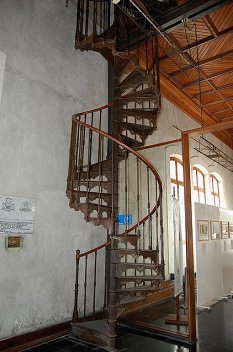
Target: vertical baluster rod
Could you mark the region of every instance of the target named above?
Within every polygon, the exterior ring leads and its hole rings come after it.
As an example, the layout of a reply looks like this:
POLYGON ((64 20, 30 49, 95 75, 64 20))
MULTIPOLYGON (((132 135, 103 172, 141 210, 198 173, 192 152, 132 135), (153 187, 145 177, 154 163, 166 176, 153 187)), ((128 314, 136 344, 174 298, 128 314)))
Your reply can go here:
POLYGON ((74 187, 74 176, 76 172, 76 160, 77 140, 76 136, 77 132, 77 123, 74 121, 72 121, 71 136, 70 148, 69 155, 69 165, 67 181, 67 194, 69 197, 72 202, 74 187))
POLYGON ((88 255, 85 255, 85 266, 84 281, 84 320, 86 317, 86 307, 87 291, 87 267, 88 255))
POLYGON ((156 201, 157 205, 156 210, 156 250, 159 251, 159 219, 158 217, 159 215, 158 210, 159 212, 158 205, 158 183, 156 178, 155 177, 156 189, 155 188, 156 201))
POLYGON ((99 4, 99 10, 100 14, 99 15, 100 19, 99 17, 100 29, 100 34, 102 34, 104 30, 103 27, 103 9, 102 0, 99 4))
POLYGON ((77 323, 78 319, 78 301, 79 283, 79 270, 80 254, 80 250, 77 250, 76 253, 76 266, 75 283, 75 292, 74 305, 74 309, 73 313, 72 320, 73 323, 77 323))
POLYGON ((94 1, 94 7, 93 22, 93 33, 96 34, 97 32, 97 27, 96 29, 97 21, 97 1, 94 1))
POLYGON ((89 25, 89 9, 90 5, 89 0, 86 0, 86 15, 85 30, 85 36, 88 36, 89 32, 88 23, 89 25))
POLYGON ((80 30, 81 34, 83 34, 84 18, 84 0, 81 0, 80 15, 80 30))
POLYGON ((81 0, 78 0, 77 7, 77 14, 76 29, 76 37, 79 37, 81 33, 80 32, 80 12, 81 14, 80 10, 80 6, 81 0))
POLYGON ((95 317, 95 312, 96 296, 96 281, 97 265, 97 251, 95 251, 94 254, 94 273, 93 288, 93 321, 95 317))
POLYGON ((152 248, 152 244, 151 227, 151 223, 150 206, 150 180, 149 169, 147 166, 147 200, 148 216, 148 236, 149 246, 149 250, 153 249, 152 248))
POLYGON ((128 206, 128 174, 128 170, 127 166, 128 154, 127 150, 125 150, 125 155, 124 164, 125 168, 124 173, 124 182, 125 200, 125 229, 125 233, 127 236, 128 224, 128 206))
POLYGON ((139 158, 136 157, 137 173, 137 220, 138 224, 137 229, 138 242, 139 248, 140 250, 140 171, 139 173, 140 162, 139 158))

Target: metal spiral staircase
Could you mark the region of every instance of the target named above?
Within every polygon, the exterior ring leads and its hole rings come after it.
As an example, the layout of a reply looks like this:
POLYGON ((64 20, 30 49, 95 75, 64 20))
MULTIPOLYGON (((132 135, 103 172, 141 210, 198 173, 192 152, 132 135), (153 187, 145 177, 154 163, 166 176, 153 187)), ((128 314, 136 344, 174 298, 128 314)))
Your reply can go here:
POLYGON ((76 274, 73 331, 74 335, 95 343, 103 345, 112 350, 116 348, 116 330, 117 320, 130 304, 144 299, 148 295, 160 290, 164 275, 163 215, 162 210, 162 184, 159 175, 151 162, 140 153, 140 149, 145 144, 147 137, 156 130, 158 116, 160 109, 160 97, 156 38, 150 28, 143 32, 120 10, 108 0, 78 0, 77 19, 76 48, 82 50, 94 50, 103 55, 114 68, 115 97, 113 103, 88 111, 73 115, 72 123, 67 192, 71 208, 83 212, 86 221, 98 226, 103 226, 107 231, 107 242, 84 253, 76 250, 76 274), (126 214, 124 225, 119 225, 117 214, 126 214), (135 32, 138 37, 138 43, 135 47, 135 32))

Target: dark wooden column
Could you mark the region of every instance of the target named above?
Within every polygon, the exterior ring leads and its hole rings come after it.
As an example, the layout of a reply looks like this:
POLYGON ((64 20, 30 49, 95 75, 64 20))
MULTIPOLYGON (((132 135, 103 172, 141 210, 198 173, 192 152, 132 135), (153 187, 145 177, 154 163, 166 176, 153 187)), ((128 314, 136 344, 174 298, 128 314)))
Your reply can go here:
POLYGON ((196 327, 195 304, 195 291, 194 268, 193 238, 192 221, 192 212, 191 189, 190 164, 189 145, 189 136, 186 134, 182 134, 182 150, 183 162, 184 176, 185 214, 186 238, 186 255, 187 277, 187 293, 188 315, 189 337, 190 342, 196 342, 196 327))

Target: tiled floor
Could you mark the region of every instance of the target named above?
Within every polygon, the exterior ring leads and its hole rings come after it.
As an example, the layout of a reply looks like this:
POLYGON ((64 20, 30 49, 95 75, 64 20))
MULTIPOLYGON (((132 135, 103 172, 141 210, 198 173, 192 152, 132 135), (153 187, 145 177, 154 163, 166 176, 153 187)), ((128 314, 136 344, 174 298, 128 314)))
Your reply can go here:
MULTIPOLYGON (((203 312, 197 315, 198 337, 197 345, 189 347, 175 344, 167 339, 160 340, 150 335, 143 333, 137 333, 120 327, 118 333, 119 338, 118 340, 119 352, 233 352, 233 300, 228 300, 228 302, 220 302, 214 306, 212 308, 210 312, 203 312)), ((103 348, 91 345, 74 338, 70 335, 64 337, 24 351, 31 352, 90 352, 94 351, 98 352, 105 351, 103 348)), ((153 310, 150 306, 150 313, 153 317, 153 310)))

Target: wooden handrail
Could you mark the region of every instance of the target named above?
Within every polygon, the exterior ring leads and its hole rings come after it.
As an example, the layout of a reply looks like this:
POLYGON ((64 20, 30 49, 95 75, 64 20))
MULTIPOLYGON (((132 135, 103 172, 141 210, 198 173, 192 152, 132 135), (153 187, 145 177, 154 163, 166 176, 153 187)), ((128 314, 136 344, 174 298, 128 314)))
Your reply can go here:
POLYGON ((113 106, 113 103, 108 103, 110 104, 107 104, 103 106, 99 107, 95 109, 90 110, 83 112, 75 114, 71 117, 73 117, 73 119, 80 116, 96 112, 103 110, 109 107, 113 106))
MULTIPOLYGON (((145 222, 145 221, 153 215, 161 204, 162 194, 162 182, 160 177, 157 171, 151 163, 143 156, 135 150, 125 144, 114 137, 103 131, 81 121, 77 119, 77 115, 73 115, 72 120, 76 123, 97 133, 105 137, 106 138, 111 140, 117 144, 131 152, 133 154, 143 162, 152 172, 154 174, 159 185, 159 196, 155 206, 154 207, 147 216, 140 220, 140 222, 129 228, 125 231, 121 235, 129 233, 145 222)), ((98 109, 101 110, 101 108, 98 109)))
POLYGON ((80 255, 80 250, 78 250, 80 249, 76 250, 76 258, 81 258, 81 257, 89 255, 105 247, 106 247, 111 244, 111 241, 107 241, 109 242, 105 242, 105 243, 90 250, 81 254, 80 255))

